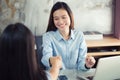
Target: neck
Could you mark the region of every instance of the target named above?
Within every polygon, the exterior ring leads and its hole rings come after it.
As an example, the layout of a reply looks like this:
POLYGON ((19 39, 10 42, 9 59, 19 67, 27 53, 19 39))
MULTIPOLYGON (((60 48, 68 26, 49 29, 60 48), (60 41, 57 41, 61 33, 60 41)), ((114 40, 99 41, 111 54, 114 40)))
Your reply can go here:
POLYGON ((60 31, 61 34, 65 40, 68 40, 70 36, 69 34, 69 30, 65 31, 60 31))

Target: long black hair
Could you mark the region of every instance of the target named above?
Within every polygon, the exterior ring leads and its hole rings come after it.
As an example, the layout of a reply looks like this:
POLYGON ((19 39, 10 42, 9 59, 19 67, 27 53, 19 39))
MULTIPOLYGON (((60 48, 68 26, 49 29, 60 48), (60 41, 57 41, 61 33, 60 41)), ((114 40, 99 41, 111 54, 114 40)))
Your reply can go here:
POLYGON ((64 2, 56 2, 53 6, 51 10, 50 16, 49 19, 48 26, 46 32, 51 31, 56 31, 57 29, 54 23, 53 18, 53 14, 56 10, 61 9, 62 9, 66 10, 70 18, 70 23, 71 21, 70 28, 70 29, 74 29, 74 21, 73 14, 69 6, 64 2))
POLYGON ((41 69, 39 67, 37 62, 37 58, 35 52, 34 45, 35 47, 35 42, 34 38, 35 39, 32 33, 26 26, 21 23, 17 23, 15 24, 11 24, 7 26, 3 32, 0 37, 0 80, 9 80, 7 79, 14 80, 47 80, 47 78, 45 72, 41 69))

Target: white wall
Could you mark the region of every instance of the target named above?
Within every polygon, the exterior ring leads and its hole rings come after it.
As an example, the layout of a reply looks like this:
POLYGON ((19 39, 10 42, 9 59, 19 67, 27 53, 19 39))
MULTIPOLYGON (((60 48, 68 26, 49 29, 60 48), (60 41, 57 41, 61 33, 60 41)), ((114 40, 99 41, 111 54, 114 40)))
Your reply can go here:
POLYGON ((112 7, 111 3, 112 5, 112 0, 75 0, 77 1, 73 0, 27 0, 26 9, 25 8, 26 19, 25 21, 26 25, 30 26, 30 28, 34 34, 39 35, 43 34, 45 31, 47 27, 48 20, 50 11, 53 4, 58 1, 62 1, 67 2, 70 7, 72 10, 74 15, 75 21, 75 28, 80 29, 82 31, 87 31, 85 30, 92 31, 98 31, 105 34, 111 34, 112 32, 112 7))
POLYGON ((112 0, 79 0, 76 2, 72 0, 73 1, 67 3, 70 5, 70 6, 74 14, 75 20, 75 26, 76 28, 81 30, 82 31, 98 31, 105 34, 111 34, 112 32, 112 0))
POLYGON ((27 0, 26 4, 27 2, 25 9, 25 17, 26 15, 25 23, 32 31, 35 35, 39 35, 43 34, 46 30, 49 16, 50 10, 53 4, 53 1, 51 0, 27 0))

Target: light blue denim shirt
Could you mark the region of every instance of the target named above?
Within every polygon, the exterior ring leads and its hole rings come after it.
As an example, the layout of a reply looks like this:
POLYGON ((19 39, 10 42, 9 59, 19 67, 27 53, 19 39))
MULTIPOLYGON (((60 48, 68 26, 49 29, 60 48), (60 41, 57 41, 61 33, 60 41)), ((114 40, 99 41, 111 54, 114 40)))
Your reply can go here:
POLYGON ((62 68, 65 69, 71 69, 84 70, 88 70, 85 67, 85 59, 87 52, 87 48, 83 33, 83 32, 75 30, 71 30, 71 34, 69 39, 67 40, 64 39, 58 30, 56 31, 51 31, 44 34, 43 35, 43 55, 42 60, 41 60, 44 65, 49 69, 50 68, 49 59, 50 57, 54 56, 58 56, 58 55, 62 57, 62 63, 63 61, 62 68))

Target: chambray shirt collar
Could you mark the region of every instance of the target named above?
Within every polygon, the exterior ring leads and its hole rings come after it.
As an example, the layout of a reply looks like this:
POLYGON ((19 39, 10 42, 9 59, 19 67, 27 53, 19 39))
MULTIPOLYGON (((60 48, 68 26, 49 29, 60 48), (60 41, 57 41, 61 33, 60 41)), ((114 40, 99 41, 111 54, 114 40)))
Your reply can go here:
MULTIPOLYGON (((64 39, 58 30, 56 32, 56 37, 60 42, 60 40, 64 40, 64 39)), ((74 31, 72 29, 71 32, 70 39, 74 39, 75 37, 74 31)))

